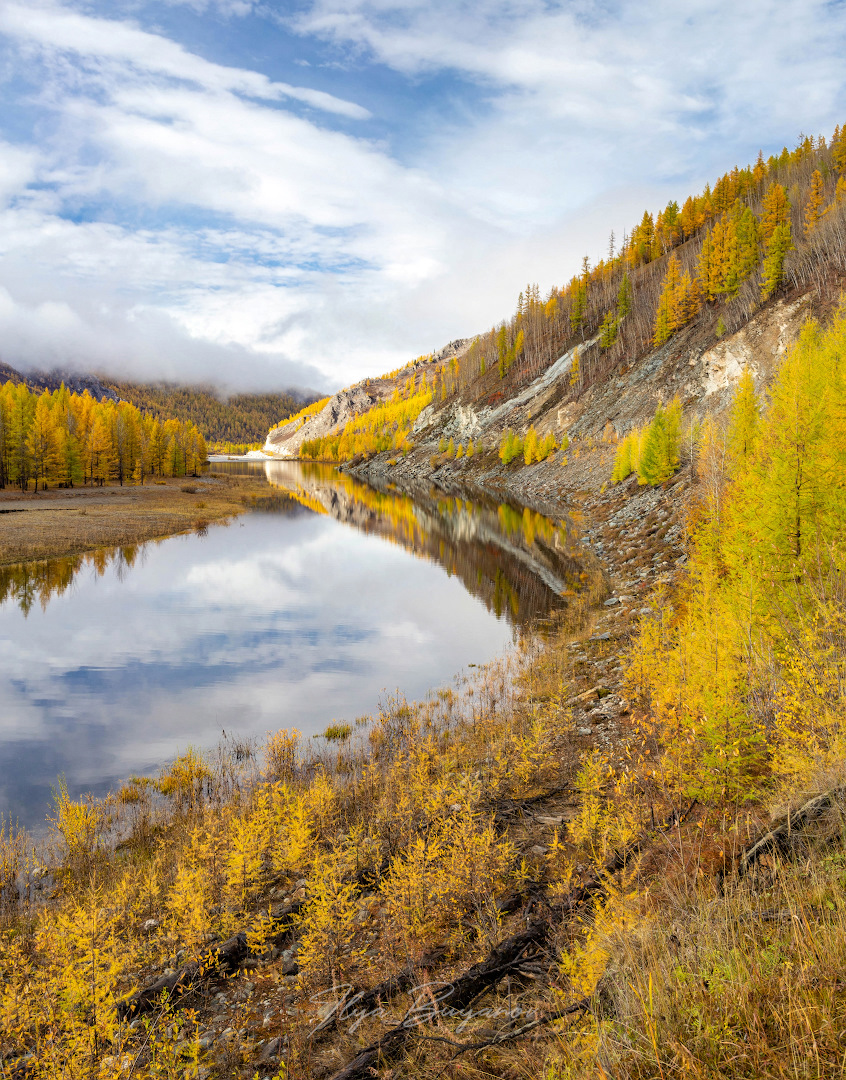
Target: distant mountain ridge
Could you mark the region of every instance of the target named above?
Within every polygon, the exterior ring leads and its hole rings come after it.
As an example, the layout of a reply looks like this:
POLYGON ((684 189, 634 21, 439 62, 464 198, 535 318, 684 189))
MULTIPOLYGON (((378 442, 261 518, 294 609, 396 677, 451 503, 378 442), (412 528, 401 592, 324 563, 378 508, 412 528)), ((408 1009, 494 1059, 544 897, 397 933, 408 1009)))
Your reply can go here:
POLYGON ((119 396, 115 390, 106 385, 95 375, 85 374, 57 369, 49 373, 35 370, 25 374, 0 360, 0 383, 11 381, 15 383, 23 383, 33 390, 46 389, 52 391, 58 389, 63 383, 70 391, 81 394, 86 390, 98 401, 108 400, 119 401, 119 396))
POLYGON ((63 384, 73 392, 82 394, 87 390, 95 400, 130 401, 141 410, 162 420, 172 417, 194 423, 210 445, 260 443, 273 423, 318 399, 314 392, 289 389, 274 393, 234 394, 225 399, 213 385, 156 382, 152 383, 138 383, 113 379, 107 376, 57 369, 50 372, 38 371, 22 372, 0 361, 0 384, 9 381, 26 384, 30 389, 55 391, 63 384))

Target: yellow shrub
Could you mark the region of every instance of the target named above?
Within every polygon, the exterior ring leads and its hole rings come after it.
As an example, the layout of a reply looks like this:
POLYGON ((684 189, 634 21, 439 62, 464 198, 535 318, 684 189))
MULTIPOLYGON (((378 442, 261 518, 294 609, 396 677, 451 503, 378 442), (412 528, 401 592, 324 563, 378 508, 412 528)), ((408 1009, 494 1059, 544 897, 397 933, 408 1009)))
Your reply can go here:
POLYGON ((467 812, 461 812, 440 823, 425 836, 417 836, 406 851, 393 860, 382 891, 393 925, 407 947, 419 945, 437 933, 460 939, 469 925, 482 916, 494 914, 487 907, 499 893, 513 855, 511 843, 498 835, 492 822, 482 823, 467 812))

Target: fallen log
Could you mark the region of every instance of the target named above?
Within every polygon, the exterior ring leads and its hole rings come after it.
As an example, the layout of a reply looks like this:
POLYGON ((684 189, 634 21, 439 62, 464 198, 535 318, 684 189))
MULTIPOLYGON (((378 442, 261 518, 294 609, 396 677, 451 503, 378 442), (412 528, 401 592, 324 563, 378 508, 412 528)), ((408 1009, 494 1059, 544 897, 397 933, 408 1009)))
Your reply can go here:
POLYGON ((846 787, 839 787, 813 797, 777 826, 767 832, 741 853, 738 865, 738 873, 741 878, 761 857, 776 851, 787 852, 793 834, 800 833, 809 825, 820 818, 838 801, 842 801, 846 793, 846 787))
POLYGON ((563 902, 552 907, 549 915, 495 946, 484 960, 474 965, 452 982, 438 987, 433 992, 421 994, 408 1011, 402 1021, 375 1042, 366 1047, 341 1070, 333 1075, 332 1080, 372 1080, 376 1068, 394 1058, 403 1048, 417 1027, 444 1014, 454 1014, 465 1010, 478 998, 517 968, 528 949, 543 946, 560 919, 569 915, 604 887, 606 876, 621 870, 640 844, 636 844, 622 853, 616 853, 604 866, 601 874, 592 877, 571 892, 563 902))
MULTIPOLYGON (((165 998, 169 1001, 177 1000, 198 989, 204 983, 220 976, 234 973, 247 958, 253 955, 247 940, 247 933, 243 930, 222 943, 213 945, 174 973, 164 976, 116 1005, 119 1020, 131 1020, 141 1015, 153 1011, 165 998)), ((304 901, 297 901, 285 906, 276 918, 281 923, 300 914, 304 901)), ((267 944, 277 947, 284 945, 291 937, 292 927, 284 924, 277 934, 267 939, 267 944)))
POLYGON ((349 1021, 355 1023, 369 1015, 383 1003, 388 1001, 397 995, 413 987, 417 977, 441 961, 447 953, 446 947, 438 946, 427 953, 415 964, 411 964, 387 978, 373 988, 364 990, 352 990, 338 1002, 335 1008, 312 1031, 309 1036, 309 1041, 314 1041, 319 1036, 324 1036, 339 1024, 349 1021))
MULTIPOLYGON (((309 1035, 309 1041, 314 1041, 318 1035, 325 1035, 339 1024, 348 1021, 355 1023, 397 995, 413 987, 417 977, 438 964, 446 956, 447 950, 444 946, 436 946, 416 962, 408 965, 370 989, 352 989, 309 1035)), ((527 891, 512 891, 498 901, 497 905, 500 916, 508 915, 519 909, 528 899, 537 901, 542 890, 534 888, 527 891)))
POLYGON ((607 877, 620 871, 634 855, 638 853, 647 839, 668 831, 687 819, 697 804, 695 798, 684 812, 674 811, 670 819, 636 839, 623 852, 615 852, 598 873, 571 891, 563 901, 550 908, 548 915, 493 948, 486 959, 474 965, 451 983, 443 985, 411 1007, 402 1021, 360 1052, 344 1068, 332 1075, 331 1080, 372 1080, 376 1069, 398 1055, 417 1027, 444 1014, 463 1010, 507 975, 517 970, 526 951, 543 945, 557 925, 593 897, 605 890, 607 877))

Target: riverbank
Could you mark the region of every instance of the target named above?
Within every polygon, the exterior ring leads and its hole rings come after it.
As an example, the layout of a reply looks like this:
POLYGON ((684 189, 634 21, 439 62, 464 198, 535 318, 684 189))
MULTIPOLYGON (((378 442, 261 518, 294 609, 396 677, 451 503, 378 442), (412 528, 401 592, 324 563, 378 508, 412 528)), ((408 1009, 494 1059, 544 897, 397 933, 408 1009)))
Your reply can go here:
POLYGON ((143 485, 88 487, 22 493, 9 488, 0 492, 0 566, 85 553, 99 548, 129 545, 207 527, 210 523, 228 519, 245 511, 248 502, 267 487, 263 474, 241 476, 211 472, 198 478, 188 477, 153 480, 143 485))
POLYGON ((846 997, 837 989, 846 952, 841 863, 828 846, 840 809, 837 795, 814 807, 823 834, 816 842, 796 813, 787 820, 802 864, 772 863, 773 846, 753 847, 769 816, 763 804, 676 802, 656 775, 666 758, 636 685, 644 631, 669 618, 682 571, 675 563, 686 473, 668 489, 618 488, 610 495, 601 529, 585 521, 585 538, 607 568, 554 619, 523 638, 512 654, 415 704, 392 698, 354 729, 331 725, 317 741, 279 731, 264 744, 228 743, 206 758, 188 751, 157 779, 134 778, 107 800, 73 802, 59 790, 49 849, 32 852, 21 834, 2 834, 1 912, 10 933, 2 938, 5 984, 0 990, 0 1056, 15 1078, 91 1074, 102 1080, 159 1075, 225 1080, 278 1076, 348 1080, 390 1075, 585 1080, 589 1077, 775 1076, 783 1044, 813 1047, 826 1064, 838 1054, 846 997), (800 976, 811 954, 813 979, 800 976))

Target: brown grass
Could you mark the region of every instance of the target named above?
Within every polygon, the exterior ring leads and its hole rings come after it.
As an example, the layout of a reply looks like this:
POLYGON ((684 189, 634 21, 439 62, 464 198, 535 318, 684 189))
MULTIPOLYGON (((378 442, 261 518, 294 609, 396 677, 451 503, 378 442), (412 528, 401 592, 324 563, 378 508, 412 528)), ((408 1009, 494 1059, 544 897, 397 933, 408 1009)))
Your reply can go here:
POLYGON ((0 491, 0 566, 82 553, 102 547, 126 545, 194 530, 198 527, 245 512, 245 502, 267 486, 263 476, 227 476, 213 475, 186 484, 184 477, 137 486, 107 486, 103 488, 81 488, 22 494, 13 490, 0 491))

